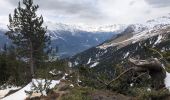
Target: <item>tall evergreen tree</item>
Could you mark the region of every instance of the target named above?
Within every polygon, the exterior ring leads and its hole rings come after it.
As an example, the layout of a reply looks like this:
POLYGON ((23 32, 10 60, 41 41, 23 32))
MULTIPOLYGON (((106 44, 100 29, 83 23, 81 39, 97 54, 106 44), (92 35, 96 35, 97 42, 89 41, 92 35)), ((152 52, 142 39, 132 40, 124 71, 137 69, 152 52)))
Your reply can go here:
POLYGON ((47 56, 47 51, 49 50, 50 38, 50 37, 45 34, 47 29, 47 28, 42 26, 44 21, 42 15, 40 16, 37 15, 36 12, 38 10, 39 6, 33 4, 33 0, 23 0, 23 4, 22 8, 20 3, 19 1, 18 6, 19 7, 15 8, 13 16, 12 17, 10 13, 9 16, 9 22, 10 24, 8 26, 9 30, 6 34, 12 41, 16 48, 19 56, 22 59, 27 59, 27 60, 29 63, 31 75, 31 77, 34 77, 35 65, 43 61, 47 56))

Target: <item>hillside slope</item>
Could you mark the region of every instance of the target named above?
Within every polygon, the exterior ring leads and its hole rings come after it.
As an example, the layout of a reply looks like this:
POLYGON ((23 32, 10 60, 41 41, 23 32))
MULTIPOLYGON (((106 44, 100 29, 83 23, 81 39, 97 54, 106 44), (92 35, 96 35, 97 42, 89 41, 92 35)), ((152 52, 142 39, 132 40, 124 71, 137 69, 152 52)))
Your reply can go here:
POLYGON ((142 58, 152 57, 151 56, 151 54, 148 54, 148 53, 144 47, 145 46, 149 47, 150 48, 156 48, 163 51, 168 50, 169 50, 170 46, 169 37, 170 39, 170 18, 165 16, 160 18, 150 21, 145 22, 147 23, 141 24, 137 24, 129 25, 122 33, 103 43, 102 44, 85 51, 75 56, 70 59, 73 64, 73 66, 82 65, 88 66, 90 67, 94 67, 98 69, 102 70, 106 68, 109 69, 109 67, 113 65, 122 63, 126 61, 129 56, 134 56, 132 57, 139 56, 142 58))

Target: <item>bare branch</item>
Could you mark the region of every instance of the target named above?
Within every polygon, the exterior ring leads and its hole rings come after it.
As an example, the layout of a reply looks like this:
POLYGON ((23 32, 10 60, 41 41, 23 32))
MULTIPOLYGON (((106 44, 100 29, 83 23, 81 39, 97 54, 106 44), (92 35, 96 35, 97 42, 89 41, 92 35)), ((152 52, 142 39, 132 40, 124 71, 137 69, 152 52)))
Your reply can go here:
POLYGON ((131 68, 130 68, 121 73, 121 74, 109 82, 107 85, 108 86, 113 82, 117 80, 122 76, 128 72, 134 69, 133 67, 131 68))
POLYGON ((157 53, 158 55, 159 53, 160 58, 158 59, 163 59, 164 58, 162 54, 157 50, 152 48, 149 48, 149 50, 150 50, 157 53))
POLYGON ((146 74, 148 74, 148 70, 147 72, 141 74, 134 78, 134 80, 136 80, 142 76, 146 74))

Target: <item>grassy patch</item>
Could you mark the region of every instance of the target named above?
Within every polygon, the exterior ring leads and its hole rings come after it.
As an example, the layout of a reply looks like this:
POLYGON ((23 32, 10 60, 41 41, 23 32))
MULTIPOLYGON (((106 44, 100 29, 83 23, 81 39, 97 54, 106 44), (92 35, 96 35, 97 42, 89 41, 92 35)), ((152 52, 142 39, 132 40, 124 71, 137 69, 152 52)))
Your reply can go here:
POLYGON ((95 90, 91 88, 81 87, 75 87, 70 89, 70 93, 66 95, 63 96, 61 100, 92 100, 89 95, 91 93, 95 90))

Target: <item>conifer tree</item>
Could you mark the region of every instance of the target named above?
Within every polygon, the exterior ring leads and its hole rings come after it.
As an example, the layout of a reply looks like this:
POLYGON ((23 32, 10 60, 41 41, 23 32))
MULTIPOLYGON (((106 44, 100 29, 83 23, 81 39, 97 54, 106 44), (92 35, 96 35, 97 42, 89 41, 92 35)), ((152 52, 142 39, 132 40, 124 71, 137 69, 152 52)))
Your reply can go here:
POLYGON ((9 24, 8 26, 9 30, 6 34, 12 41, 17 50, 17 52, 20 58, 23 59, 27 59, 27 60, 29 63, 31 77, 34 77, 35 68, 36 64, 42 62, 47 56, 47 52, 49 49, 50 41, 50 37, 45 34, 47 29, 47 27, 43 27, 43 19, 42 15, 40 16, 37 15, 36 12, 38 10, 39 6, 33 4, 33 0, 23 0, 23 5, 22 7, 20 1, 17 8, 15 8, 13 16, 10 13, 9 16, 9 24))

